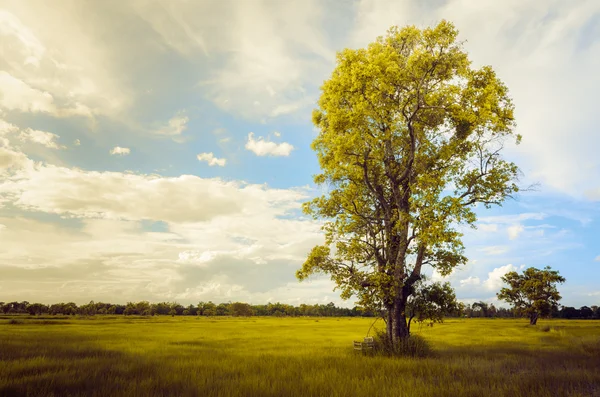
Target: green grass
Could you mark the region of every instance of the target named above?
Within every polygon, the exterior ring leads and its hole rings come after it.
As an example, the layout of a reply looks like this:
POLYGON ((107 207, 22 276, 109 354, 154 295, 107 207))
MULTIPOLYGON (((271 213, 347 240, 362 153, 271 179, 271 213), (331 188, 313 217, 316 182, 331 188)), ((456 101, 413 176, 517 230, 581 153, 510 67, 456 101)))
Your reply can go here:
POLYGON ((527 320, 450 320, 432 327, 415 327, 414 331, 433 344, 434 356, 423 359, 371 357, 352 351, 352 341, 363 337, 373 320, 357 318, 223 318, 169 317, 137 318, 110 317, 43 319, 20 316, 18 323, 10 324, 10 318, 0 318, 0 396, 357 396, 600 396, 600 322, 544 320, 536 327, 527 326, 527 320))

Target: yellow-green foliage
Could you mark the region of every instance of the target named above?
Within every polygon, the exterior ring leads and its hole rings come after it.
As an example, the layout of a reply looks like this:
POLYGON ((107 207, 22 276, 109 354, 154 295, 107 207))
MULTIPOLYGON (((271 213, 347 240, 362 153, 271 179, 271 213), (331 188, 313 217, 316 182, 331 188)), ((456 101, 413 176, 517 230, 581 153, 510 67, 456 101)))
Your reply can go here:
POLYGON ((486 319, 450 320, 432 327, 416 326, 413 331, 430 342, 434 349, 433 356, 423 359, 397 358, 363 355, 352 350, 352 340, 361 340, 373 320, 358 318, 237 318, 158 317, 138 318, 101 317, 56 320, 22 317, 21 321, 11 325, 9 318, 0 319, 0 396, 63 396, 70 395, 105 396, 447 396, 600 396, 600 322, 544 320, 540 327, 530 327, 522 320, 486 319))

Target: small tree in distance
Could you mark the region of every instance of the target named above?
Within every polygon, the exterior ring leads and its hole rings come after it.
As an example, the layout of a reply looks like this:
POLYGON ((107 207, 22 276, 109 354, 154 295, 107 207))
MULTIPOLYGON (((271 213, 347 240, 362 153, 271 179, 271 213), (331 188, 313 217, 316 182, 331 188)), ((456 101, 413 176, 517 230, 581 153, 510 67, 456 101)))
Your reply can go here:
POLYGON ((443 322, 444 317, 453 313, 460 313, 460 308, 453 289, 449 282, 443 283, 438 282, 430 284, 419 283, 415 289, 415 291, 408 300, 407 305, 406 312, 408 319, 408 328, 409 334, 412 321, 421 322, 428 320, 432 322, 443 322))
POLYGON ((536 325, 539 316, 544 317, 550 315, 553 310, 557 310, 558 302, 561 298, 555 284, 565 282, 565 278, 559 275, 559 272, 552 269, 548 266, 541 270, 531 267, 526 269, 521 276, 516 272, 510 272, 502 277, 502 281, 510 286, 508 288, 504 287, 497 295, 498 298, 505 301, 513 306, 520 315, 527 316, 530 320, 530 325, 536 325))

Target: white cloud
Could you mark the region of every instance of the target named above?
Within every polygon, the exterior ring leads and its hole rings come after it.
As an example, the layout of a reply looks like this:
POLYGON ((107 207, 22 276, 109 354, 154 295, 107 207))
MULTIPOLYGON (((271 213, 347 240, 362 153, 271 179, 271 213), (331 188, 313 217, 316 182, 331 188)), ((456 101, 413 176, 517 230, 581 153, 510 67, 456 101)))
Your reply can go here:
POLYGON ((38 66, 46 50, 31 30, 24 26, 18 18, 14 15, 5 10, 0 10, 0 36, 9 37, 14 37, 19 43, 18 49, 21 53, 22 58, 25 65, 30 64, 38 66))
POLYGON ((123 301, 140 299, 194 301, 207 298, 214 301, 241 300, 261 303, 270 297, 280 301, 309 302, 330 292, 333 286, 328 280, 298 285, 294 275, 310 248, 322 240, 319 223, 286 217, 289 211, 297 211, 306 194, 296 189, 270 189, 263 185, 253 185, 185 175, 176 178, 113 172, 94 172, 39 164, 10 174, 0 186, 0 201, 5 201, 25 212, 24 216, 0 219, 0 223, 6 226, 2 231, 2 240, 6 246, 0 253, 0 286, 6 296, 42 300, 100 300, 123 301), (26 213, 31 210, 81 219, 71 227, 64 227, 54 222, 28 219, 26 213), (161 231, 146 231, 147 219, 164 222, 161 231))
POLYGON ((483 252, 487 255, 500 255, 505 253, 508 251, 508 247, 504 246, 489 246, 479 249, 479 251, 483 252))
POLYGON ((220 215, 238 213, 242 216, 259 211, 266 211, 270 208, 278 209, 276 215, 283 215, 287 210, 298 209, 301 204, 297 201, 307 197, 301 190, 293 190, 269 189, 261 185, 254 185, 235 182, 225 182, 218 179, 205 179, 189 175, 169 178, 156 176, 114 172, 95 172, 48 165, 39 165, 32 169, 23 170, 0 185, 0 196, 9 196, 14 198, 13 204, 18 208, 79 217, 134 220, 151 219, 158 221, 177 222, 201 222, 220 215))
MULTIPOLYGON (((23 153, 12 150, 10 148, 0 147, 0 175, 7 171, 20 169, 26 166, 30 161, 23 153)), ((2 203, 2 197, 0 194, 0 203, 2 203)))
POLYGON ((81 141, 79 139, 75 139, 73 143, 74 146, 79 146, 81 145, 81 141))
POLYGON ((598 255, 594 260, 598 262, 600 262, 600 255, 598 255))
MULTIPOLYGON (((8 137, 18 132, 18 127, 1 119, 0 120, 0 176, 4 177, 10 171, 15 171, 23 168, 28 164, 32 163, 25 154, 17 150, 11 146, 10 141, 8 137)), ((0 195, 0 207, 4 200, 0 195)))
POLYGON ((201 153, 197 155, 198 160, 206 162, 209 166, 218 166, 222 167, 226 165, 226 159, 224 158, 219 158, 215 157, 213 153, 209 152, 210 153, 201 153))
POLYGON ((542 212, 526 212, 528 213, 514 214, 508 215, 486 216, 480 217, 478 221, 485 223, 510 224, 522 222, 528 220, 541 220, 545 219, 548 215, 542 212))
POLYGON ((189 118, 181 113, 171 118, 165 126, 158 128, 155 132, 160 135, 173 136, 177 136, 181 135, 183 131, 187 130, 187 125, 189 118))
POLYGON ((246 149, 251 151, 258 156, 288 156, 294 148, 291 144, 285 142, 281 143, 277 143, 267 140, 262 137, 258 137, 258 139, 254 139, 254 135, 251 131, 248 136, 248 140, 245 146, 246 149))
POLYGON ((275 137, 281 137, 281 133, 277 131, 275 131, 274 134, 275 137))
POLYGON ((481 283, 479 278, 471 276, 466 279, 461 280, 459 281, 461 286, 461 287, 466 286, 476 286, 480 284, 481 283))
POLYGON ((199 79, 201 89, 214 104, 223 110, 254 120, 285 115, 305 109, 314 104, 318 87, 333 65, 335 57, 325 36, 326 19, 337 13, 328 11, 323 3, 315 0, 283 2, 256 1, 251 3, 235 1, 224 1, 210 5, 196 2, 163 5, 137 4, 136 10, 160 36, 164 44, 171 47, 187 58, 203 61, 208 56, 221 59, 219 66, 199 79), (281 22, 285 20, 285 29, 281 29, 281 22), (222 30, 223 25, 230 26, 227 31, 222 30))
POLYGON ((53 133, 38 130, 34 130, 30 128, 28 128, 20 132, 19 139, 22 141, 27 141, 35 143, 40 144, 49 148, 58 149, 66 148, 58 144, 55 140, 59 138, 59 136, 53 133))
POLYGON ((18 127, 4 120, 0 119, 0 135, 5 135, 13 133, 17 131, 18 131, 18 127))
POLYGON ((524 229, 523 225, 519 224, 514 225, 510 226, 507 229, 508 235, 510 240, 514 240, 517 239, 524 230, 524 229))
POLYGON ((42 112, 51 113, 56 111, 54 100, 51 94, 35 89, 31 87, 21 80, 4 71, 0 71, 0 86, 3 88, 0 92, 0 108, 7 110, 18 110, 24 112, 42 112))
POLYGON ((507 273, 513 271, 517 271, 517 268, 511 264, 507 264, 509 265, 502 266, 494 269, 488 273, 488 278, 482 283, 488 290, 496 291, 501 289, 503 285, 501 278, 507 273))
POLYGON ((493 224, 479 223, 478 225, 477 223, 477 228, 485 232, 495 232, 498 230, 498 226, 497 224, 493 224))
POLYGON ((131 151, 130 148, 116 146, 112 149, 110 150, 110 154, 113 155, 126 155, 130 154, 131 151))
POLYGON ((9 111, 34 112, 42 112, 61 117, 80 115, 88 117, 95 113, 112 113, 126 103, 125 99, 129 94, 128 88, 118 83, 103 41, 93 40, 92 35, 95 29, 89 28, 95 23, 104 24, 99 12, 94 22, 80 17, 84 10, 67 7, 55 8, 47 4, 39 4, 33 8, 19 2, 12 2, 0 10, 0 39, 3 43, 3 59, 6 61, 0 74, 0 79, 4 94, 0 99, 0 106, 9 111))

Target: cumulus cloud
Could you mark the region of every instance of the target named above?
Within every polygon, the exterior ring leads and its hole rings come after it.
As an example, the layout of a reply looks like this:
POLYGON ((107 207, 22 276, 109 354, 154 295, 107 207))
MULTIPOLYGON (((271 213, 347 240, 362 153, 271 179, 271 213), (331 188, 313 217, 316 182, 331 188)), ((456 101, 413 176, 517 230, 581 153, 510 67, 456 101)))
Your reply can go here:
POLYGON ((248 135, 248 140, 245 146, 247 150, 251 151, 258 156, 288 156, 294 148, 291 144, 285 142, 277 143, 267 140, 262 137, 254 138, 254 133, 250 132, 248 135))
POLYGON ((224 158, 219 158, 215 157, 213 153, 209 152, 210 153, 201 153, 197 155, 198 160, 204 162, 205 162, 210 166, 218 166, 222 167, 226 165, 226 159, 224 158))
MULTIPOLYGON (((0 145, 0 176, 4 172, 11 170, 21 169, 31 161, 23 153, 9 149, 10 148, 2 147, 0 145)), ((2 197, 0 194, 0 204, 2 201, 2 197)))
POLYGON ((66 147, 58 144, 56 141, 59 137, 59 136, 53 133, 38 130, 34 130, 30 128, 28 128, 20 132, 19 139, 22 141, 27 141, 35 143, 40 144, 46 147, 56 149, 61 149, 66 147))
POLYGON ((19 129, 18 128, 17 126, 2 119, 0 119, 0 135, 3 135, 15 132, 19 129))
POLYGON ((507 227, 507 232, 510 240, 514 240, 517 239, 524 230, 524 229, 523 225, 519 224, 518 224, 507 227))
POLYGON ((507 265, 495 268, 490 272, 488 273, 488 277, 483 283, 486 289, 494 291, 501 289, 503 285, 501 278, 507 273, 513 271, 517 271, 517 268, 511 264, 507 264, 507 265))
POLYGON ((166 125, 159 128, 155 131, 158 135, 173 136, 178 136, 182 134, 182 132, 186 130, 189 119, 188 117, 182 114, 178 114, 171 118, 166 125))
POLYGON ((110 150, 110 154, 113 155, 126 155, 130 154, 131 151, 130 148, 116 146, 112 149, 110 150))
POLYGON ((148 175, 113 172, 96 172, 49 165, 41 165, 17 174, 0 186, 0 197, 4 194, 15 198, 14 205, 25 210, 31 210, 82 217, 137 220, 148 219, 172 222, 201 222, 220 215, 277 208, 281 215, 287 210, 298 209, 301 204, 297 201, 307 197, 301 190, 268 189, 261 185, 254 185, 237 182, 225 182, 219 179, 206 179, 188 175, 170 178, 148 175))
POLYGON ((7 200, 22 211, 33 211, 59 215, 69 222, 69 218, 79 218, 70 228, 57 223, 26 218, 1 218, 2 240, 7 246, 0 253, 1 286, 5 295, 21 299, 52 300, 56 299, 125 301, 142 299, 193 302, 206 298, 216 301, 241 300, 260 303, 269 298, 309 302, 328 294, 333 286, 328 280, 298 285, 293 275, 312 246, 322 241, 320 225, 312 221, 287 217, 290 211, 297 211, 306 194, 296 189, 272 189, 265 186, 231 182, 185 175, 175 178, 112 172, 93 172, 39 164, 10 176, 0 187, 0 201, 7 200), (157 231, 148 229, 149 221, 165 223, 157 231))
POLYGON ((468 286, 476 286, 480 284, 481 283, 479 278, 471 276, 466 279, 463 279, 459 281, 461 287, 468 286))

